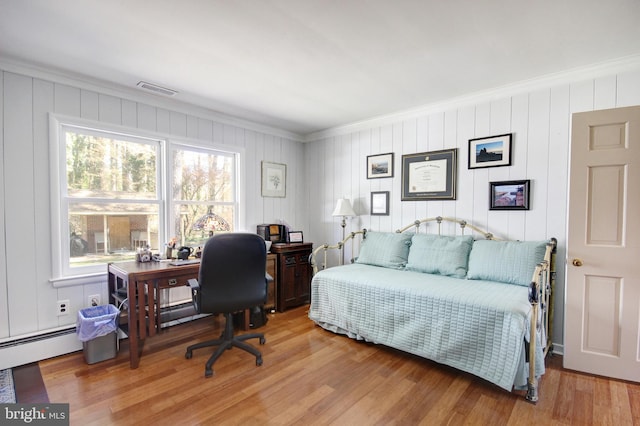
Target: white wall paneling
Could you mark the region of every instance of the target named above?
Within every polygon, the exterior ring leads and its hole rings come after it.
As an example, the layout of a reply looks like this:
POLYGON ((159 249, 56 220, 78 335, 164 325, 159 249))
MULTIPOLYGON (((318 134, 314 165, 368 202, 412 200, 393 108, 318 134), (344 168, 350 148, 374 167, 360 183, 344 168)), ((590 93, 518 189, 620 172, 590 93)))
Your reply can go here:
MULTIPOLYGON (((527 90, 502 91, 463 98, 420 110, 318 133, 304 145, 286 132, 255 125, 161 98, 106 89, 37 71, 0 70, 0 164, 0 220, 0 343, 75 324, 75 310, 85 307, 87 295, 98 292, 106 298, 106 284, 55 288, 51 286, 49 179, 48 117, 49 113, 82 118, 178 137, 193 138, 244 149, 244 172, 240 178, 246 206, 245 229, 252 232, 256 224, 284 221, 316 245, 335 242, 341 237, 340 219, 331 216, 337 197, 350 198, 359 216, 347 220, 347 232, 363 228, 374 230, 395 230, 416 218, 440 215, 467 219, 477 226, 489 228, 501 237, 524 240, 559 238, 554 342, 562 347, 565 242, 568 163, 571 113, 640 104, 640 70, 635 66, 601 75, 552 82, 527 90), (453 201, 401 201, 402 154, 458 148, 457 199, 453 201), (512 167, 468 170, 468 139, 513 132, 512 167), (531 211, 489 212, 488 185, 491 180, 532 179, 531 211), (287 198, 261 198, 261 160, 287 164, 287 198), (394 178, 366 179, 366 155, 394 152, 394 178), (390 216, 370 216, 370 191, 390 191, 390 216), (58 318, 55 312, 55 300, 70 299, 72 314, 58 318)), ((328 263, 337 264, 338 255, 331 255, 328 263)))
POLYGON ((392 231, 418 218, 441 215, 470 220, 473 224, 490 230, 500 237, 517 240, 540 240, 554 237, 558 238, 556 305, 553 341, 561 349, 563 340, 564 265, 567 222, 566 203, 568 191, 568 160, 571 113, 575 112, 640 104, 640 70, 625 70, 619 74, 597 76, 592 79, 563 82, 548 87, 538 86, 535 90, 515 92, 511 95, 501 92, 499 96, 486 95, 487 101, 475 97, 474 103, 449 104, 441 111, 431 108, 421 115, 395 116, 396 121, 386 118, 318 133, 307 145, 307 180, 324 189, 317 192, 318 197, 309 197, 309 211, 313 220, 310 227, 317 241, 334 243, 340 225, 330 215, 336 198, 348 192, 352 199, 365 200, 367 207, 359 209, 357 221, 361 227, 373 230, 392 231), (457 199, 453 201, 401 201, 401 155, 458 147, 457 199), (468 139, 513 132, 512 166, 468 170, 468 139), (489 181, 531 179, 531 209, 527 211, 489 211, 489 181), (368 180, 352 175, 347 176, 332 167, 365 163, 367 155, 395 152, 395 172, 393 178, 368 180), (390 216, 368 216, 370 191, 390 190, 390 216), (326 163, 323 168, 315 165, 324 154, 326 163), (342 158, 356 155, 360 158, 342 158), (319 224, 334 223, 328 227, 319 224))
MULTIPOLYGON (((7 272, 6 244, 0 244, 0 339, 9 335, 8 289, 7 278, 8 280, 7 272)), ((0 242, 6 241, 6 236, 5 232, 6 226, 6 217, 5 213, 6 207, 5 198, 5 181, 6 183, 5 173, 0 172, 0 242)), ((4 103, 0 101, 0 129, 4 129, 4 103)), ((0 99, 4 99, 4 73, 0 72, 0 99)), ((4 149, 0 149, 0 164, 4 167, 5 160, 4 153, 4 149)), ((4 132, 0 132, 0 147, 4 147, 4 132)))
MULTIPOLYGON (((162 99, 162 107, 136 100, 101 92, 100 88, 90 89, 79 83, 77 87, 69 82, 59 83, 54 75, 49 79, 0 69, 0 160, 2 170, 0 181, 0 264, 0 345, 27 335, 44 334, 51 330, 75 326, 76 311, 87 306, 87 296, 98 293, 106 304, 107 297, 106 273, 103 283, 54 288, 49 281, 52 277, 49 171, 49 117, 51 113, 79 118, 162 134, 168 137, 198 139, 220 146, 241 147, 244 151, 243 160, 244 168, 241 180, 245 203, 245 230, 255 232, 255 225, 276 220, 288 222, 294 228, 308 231, 310 227, 307 211, 305 164, 305 147, 302 143, 283 136, 283 132, 267 133, 216 121, 205 114, 197 116, 184 111, 179 103, 174 110, 162 99), (287 164, 287 198, 262 198, 260 165, 262 160, 287 164), (59 317, 56 313, 56 300, 70 299, 71 313, 59 317)), ((6 350, 7 344, 0 352, 10 357, 20 352, 6 350)), ((6 362, 17 366, 23 360, 16 359, 6 362)), ((70 351, 78 348, 67 345, 70 351)))

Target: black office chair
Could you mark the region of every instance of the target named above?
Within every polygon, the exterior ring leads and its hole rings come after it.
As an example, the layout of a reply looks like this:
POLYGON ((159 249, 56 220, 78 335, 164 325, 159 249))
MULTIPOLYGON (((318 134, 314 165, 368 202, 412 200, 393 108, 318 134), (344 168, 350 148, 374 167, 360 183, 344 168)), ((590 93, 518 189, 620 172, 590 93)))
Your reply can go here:
POLYGON ((219 346, 207 362, 205 368, 205 378, 213 375, 212 366, 224 351, 235 346, 256 356, 256 366, 262 365, 262 354, 255 348, 243 341, 257 337, 262 345, 266 341, 263 333, 251 333, 234 336, 232 314, 253 307, 263 305, 267 299, 266 249, 264 240, 256 234, 242 233, 216 234, 207 241, 203 249, 198 281, 189 279, 195 308, 200 313, 222 313, 225 317, 225 327, 221 338, 192 345, 187 348, 185 358, 190 359, 194 349, 213 346, 219 346))

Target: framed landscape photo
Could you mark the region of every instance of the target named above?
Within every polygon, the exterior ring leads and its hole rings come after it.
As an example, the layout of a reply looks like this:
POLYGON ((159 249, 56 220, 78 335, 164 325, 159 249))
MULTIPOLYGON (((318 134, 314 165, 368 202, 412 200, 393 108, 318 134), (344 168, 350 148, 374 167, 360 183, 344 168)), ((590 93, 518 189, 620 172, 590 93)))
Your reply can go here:
POLYGON ((402 192, 401 197, 402 201, 415 200, 456 200, 457 153, 457 149, 444 150, 404 155, 402 157, 402 192))
POLYGON ((273 163, 262 161, 262 197, 286 197, 286 165, 284 164, 273 163))
POLYGON ((470 169, 490 167, 507 166, 511 165, 511 155, 512 133, 488 137, 472 139, 469 140, 469 155, 468 168, 470 169))
POLYGON ((530 180, 516 180, 510 181, 490 182, 490 210, 529 210, 530 206, 530 180))
POLYGON ((380 154, 367 156, 367 179, 381 178, 394 177, 394 172, 393 168, 394 164, 394 153, 386 153, 384 154, 380 154))
POLYGON ((371 215, 389 215, 389 191, 379 191, 377 192, 371 192, 371 215))

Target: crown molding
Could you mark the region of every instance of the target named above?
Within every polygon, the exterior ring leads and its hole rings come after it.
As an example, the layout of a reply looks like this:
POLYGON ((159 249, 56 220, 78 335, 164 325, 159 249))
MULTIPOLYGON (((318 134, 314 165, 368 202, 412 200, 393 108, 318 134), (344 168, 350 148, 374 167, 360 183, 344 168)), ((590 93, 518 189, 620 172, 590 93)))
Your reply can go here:
POLYGON ((545 89, 564 84, 568 84, 634 70, 640 69, 640 54, 637 54, 587 66, 550 74, 482 91, 476 92, 446 100, 425 105, 419 107, 387 114, 356 122, 315 132, 305 135, 304 142, 310 142, 322 139, 361 131, 427 115, 475 104, 487 102, 524 93, 545 89))
POLYGON ((24 61, 16 58, 0 55, 0 70, 67 85, 108 95, 165 109, 178 112, 228 125, 235 126, 240 128, 300 142, 304 141, 303 135, 229 115, 174 99, 166 99, 160 96, 145 93, 135 89, 102 80, 92 78, 88 76, 24 61))

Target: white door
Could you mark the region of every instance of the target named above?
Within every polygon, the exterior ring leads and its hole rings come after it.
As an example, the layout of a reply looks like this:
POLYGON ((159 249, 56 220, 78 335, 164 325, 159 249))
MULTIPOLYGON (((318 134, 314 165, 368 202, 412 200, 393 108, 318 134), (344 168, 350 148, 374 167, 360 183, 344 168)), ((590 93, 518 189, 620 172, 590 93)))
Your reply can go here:
POLYGON ((640 106, 574 114, 572 119, 571 168, 570 172, 565 323, 565 345, 564 364, 565 368, 621 379, 640 381, 640 126, 640 106))

